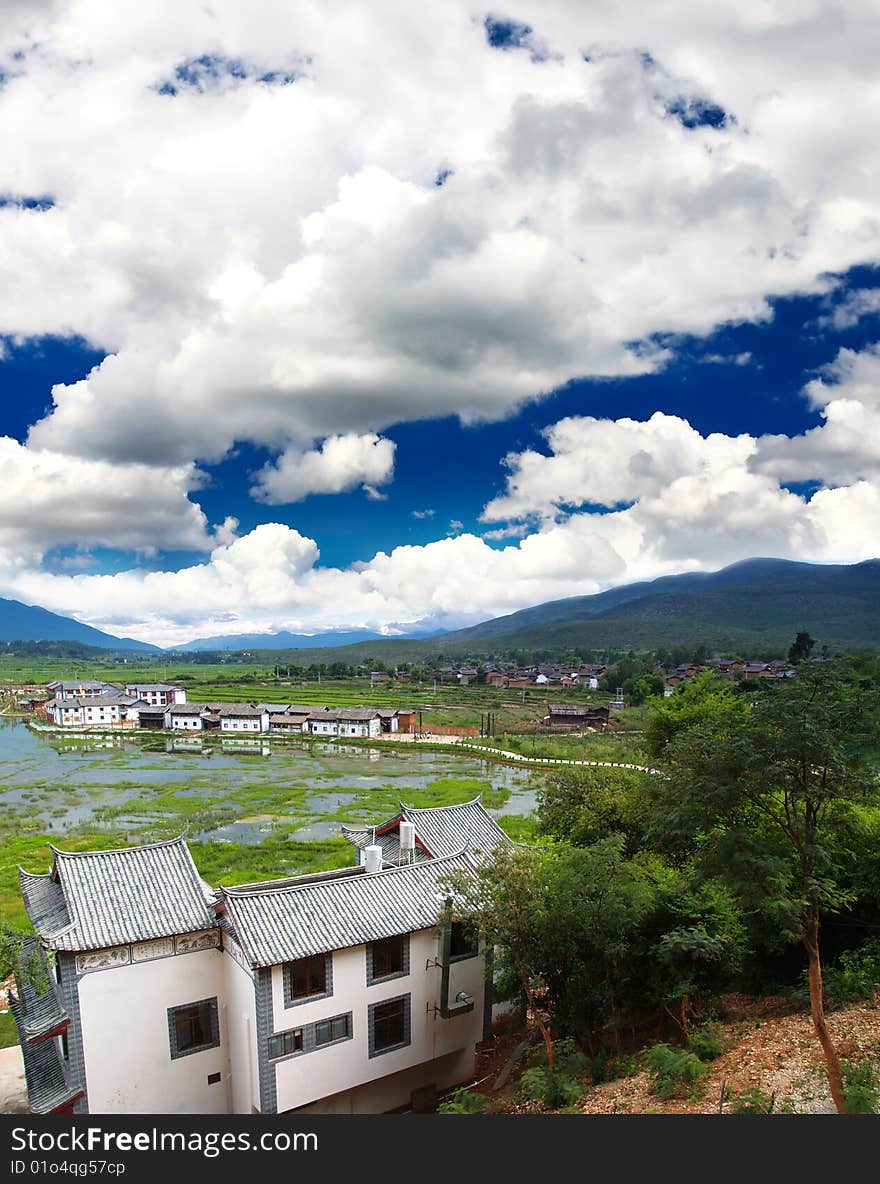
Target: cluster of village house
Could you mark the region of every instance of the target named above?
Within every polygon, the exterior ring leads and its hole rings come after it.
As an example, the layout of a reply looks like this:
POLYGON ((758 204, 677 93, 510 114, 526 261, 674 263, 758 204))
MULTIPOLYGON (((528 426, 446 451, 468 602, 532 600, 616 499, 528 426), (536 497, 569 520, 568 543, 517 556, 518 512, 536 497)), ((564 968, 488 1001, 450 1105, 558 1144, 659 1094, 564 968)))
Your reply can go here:
MULTIPOLYGON (((188 703, 186 689, 169 684, 129 684, 123 689, 96 679, 51 682, 47 688, 55 696, 48 701, 35 696, 20 701, 56 727, 77 729, 109 727, 155 729, 192 733, 215 730, 239 735, 269 733, 367 739, 398 732, 411 733, 417 730, 419 713, 415 709, 341 708, 311 705, 235 703, 188 703)), ((549 704, 542 722, 551 729, 603 729, 608 725, 610 712, 607 705, 569 704, 549 704)))
POLYGON ((474 930, 453 918, 451 874, 468 875, 510 841, 477 799, 457 806, 406 808, 374 825, 343 828, 357 861, 347 869, 214 889, 200 877, 184 838, 116 850, 68 852, 53 847, 53 865, 47 872, 20 871, 21 892, 36 934, 26 954, 43 961, 44 974, 18 972, 10 1003, 21 1041, 31 1112, 39 1114, 106 1113, 278 1113, 300 1110, 336 1113, 378 1113, 400 1108, 431 1109, 438 1092, 474 1079, 476 1044, 490 1035, 492 1022, 508 1006, 495 998, 487 954, 474 930))
POLYGON ((681 664, 669 670, 657 670, 664 675, 664 694, 668 696, 672 694, 676 687, 709 670, 719 675, 735 680, 773 679, 784 680, 793 676, 794 672, 789 664, 780 660, 764 661, 755 661, 736 659, 708 659, 700 663, 695 662, 681 664))
MULTIPOLYGON (((428 677, 437 676, 443 679, 456 681, 460 685, 469 685, 482 680, 487 685, 497 687, 523 688, 582 687, 593 690, 598 689, 599 681, 609 670, 604 664, 584 663, 576 665, 551 663, 527 666, 517 666, 486 662, 479 666, 467 665, 458 666, 446 665, 428 673, 428 677)), ((370 678, 376 680, 375 674, 370 678)))
POLYGON ((417 713, 408 709, 338 708, 290 704, 210 703, 188 703, 185 688, 168 684, 127 684, 123 689, 98 680, 75 680, 50 682, 47 689, 55 696, 47 702, 30 701, 50 723, 60 727, 133 727, 191 732, 217 730, 241 734, 269 732, 333 737, 370 738, 399 731, 408 732, 415 730, 417 713))
MULTIPOLYGON (((528 666, 517 666, 486 662, 480 665, 444 666, 428 673, 466 685, 481 681, 490 686, 504 688, 583 688, 597 691, 601 679, 609 673, 609 666, 601 663, 583 663, 575 665, 551 663, 528 666)), ((669 694, 682 682, 707 669, 732 679, 783 678, 791 676, 791 669, 786 662, 734 659, 709 659, 700 663, 684 663, 672 668, 657 666, 656 673, 664 678, 664 684, 669 694)), ((373 682, 392 676, 374 673, 370 676, 373 682)), ((397 673, 395 678, 410 677, 404 673, 397 673)))

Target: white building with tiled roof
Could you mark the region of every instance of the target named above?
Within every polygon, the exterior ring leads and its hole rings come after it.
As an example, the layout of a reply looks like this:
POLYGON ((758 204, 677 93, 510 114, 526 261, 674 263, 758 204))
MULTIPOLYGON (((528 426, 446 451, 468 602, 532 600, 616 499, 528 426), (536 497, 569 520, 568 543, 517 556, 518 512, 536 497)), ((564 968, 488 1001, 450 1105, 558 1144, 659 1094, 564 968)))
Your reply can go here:
POLYGON ((53 848, 54 865, 48 874, 19 873, 24 901, 42 948, 55 963, 49 988, 36 998, 20 992, 15 1011, 23 1046, 32 1111, 43 1113, 278 1113, 298 1109, 343 1113, 388 1111, 473 1077, 475 1046, 490 1030, 492 1007, 483 954, 462 927, 443 923, 449 873, 472 869, 508 838, 476 800, 459 806, 423 809, 402 806, 398 815, 372 828, 345 828, 360 861, 349 869, 213 890, 200 878, 183 838, 122 850, 70 853, 53 848))

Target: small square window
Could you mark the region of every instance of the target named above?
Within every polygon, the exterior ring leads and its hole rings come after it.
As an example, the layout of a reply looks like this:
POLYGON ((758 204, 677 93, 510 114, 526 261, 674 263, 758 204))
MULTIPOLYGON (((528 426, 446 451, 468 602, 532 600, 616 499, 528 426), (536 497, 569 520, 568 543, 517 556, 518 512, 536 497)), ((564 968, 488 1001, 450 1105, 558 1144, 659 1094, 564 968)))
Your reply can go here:
POLYGON ((215 996, 214 998, 175 1008, 168 1009, 169 1033, 172 1059, 209 1049, 220 1045, 217 1000, 215 996))

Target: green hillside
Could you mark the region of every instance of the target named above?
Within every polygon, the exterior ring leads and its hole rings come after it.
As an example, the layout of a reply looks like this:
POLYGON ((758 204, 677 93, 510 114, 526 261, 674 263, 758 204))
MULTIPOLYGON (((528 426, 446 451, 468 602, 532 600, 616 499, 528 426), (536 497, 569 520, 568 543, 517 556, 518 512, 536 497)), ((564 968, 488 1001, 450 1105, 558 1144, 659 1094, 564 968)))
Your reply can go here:
POLYGON ((622 587, 592 596, 552 602, 423 641, 390 639, 342 647, 275 653, 272 660, 300 665, 315 662, 427 662, 442 656, 501 654, 519 649, 588 652, 609 649, 651 650, 679 645, 706 645, 715 652, 763 654, 769 650, 785 651, 798 629, 807 629, 819 642, 835 649, 875 647, 880 639, 880 561, 874 560, 855 565, 814 565, 781 560, 757 559, 736 564, 714 573, 689 573, 622 587))

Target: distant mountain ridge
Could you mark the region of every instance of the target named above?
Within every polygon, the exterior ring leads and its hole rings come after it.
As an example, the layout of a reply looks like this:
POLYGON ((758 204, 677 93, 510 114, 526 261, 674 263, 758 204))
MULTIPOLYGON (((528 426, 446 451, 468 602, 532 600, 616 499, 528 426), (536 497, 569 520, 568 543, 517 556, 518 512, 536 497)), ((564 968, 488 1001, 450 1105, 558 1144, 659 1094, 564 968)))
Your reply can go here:
POLYGON ((276 650, 293 649, 308 649, 347 646, 369 641, 421 639, 438 635, 441 631, 401 633, 392 636, 365 629, 328 631, 311 635, 286 632, 212 636, 193 640, 167 649, 174 652, 239 651, 246 649, 276 650))
POLYGON ((6 642, 25 641, 69 641, 99 648, 119 651, 160 652, 159 647, 129 638, 119 638, 67 617, 56 614, 38 606, 28 605, 15 600, 0 598, 0 641, 6 642))
POLYGON ((874 559, 853 565, 818 565, 763 557, 742 561, 715 572, 686 573, 618 587, 598 594, 549 602, 442 636, 444 647, 477 646, 490 640, 526 645, 561 644, 584 647, 612 644, 646 649, 696 640, 711 644, 739 644, 762 639, 777 644, 804 627, 821 640, 842 645, 876 645, 880 639, 880 560, 874 559))
MULTIPOLYGON (((819 641, 837 649, 880 646, 880 558, 851 565, 821 565, 769 558, 744 560, 715 572, 685 573, 617 587, 597 594, 548 602, 447 633, 402 633, 392 638, 369 630, 327 631, 313 635, 288 633, 233 635, 197 639, 169 650, 175 652, 259 650, 278 653, 279 659, 295 663, 300 652, 304 661, 359 661, 374 660, 424 662, 439 654, 490 654, 519 648, 586 652, 609 649, 652 650, 680 644, 704 644, 719 653, 745 653, 772 648, 783 652, 799 629, 806 629, 819 641)), ((0 641, 70 641, 106 649, 161 653, 158 646, 114 636, 35 606, 0 598, 0 641)))

